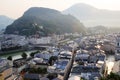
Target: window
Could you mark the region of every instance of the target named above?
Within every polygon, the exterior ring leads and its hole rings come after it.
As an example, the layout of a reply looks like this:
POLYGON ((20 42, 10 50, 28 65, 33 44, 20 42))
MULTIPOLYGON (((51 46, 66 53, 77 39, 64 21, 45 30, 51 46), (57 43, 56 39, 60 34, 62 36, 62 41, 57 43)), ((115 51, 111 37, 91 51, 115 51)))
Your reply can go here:
POLYGON ((120 53, 120 50, 117 50, 117 53, 120 53))
POLYGON ((117 46, 119 46, 119 42, 118 41, 117 46))

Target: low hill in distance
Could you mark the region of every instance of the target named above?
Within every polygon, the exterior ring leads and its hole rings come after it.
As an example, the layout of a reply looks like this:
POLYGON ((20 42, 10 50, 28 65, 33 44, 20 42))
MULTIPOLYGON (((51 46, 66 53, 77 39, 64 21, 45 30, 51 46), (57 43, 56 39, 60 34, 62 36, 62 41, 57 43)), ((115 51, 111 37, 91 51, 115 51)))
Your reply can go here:
POLYGON ((116 11, 108 10, 98 9, 90 5, 82 3, 78 3, 80 4, 76 4, 67 9, 62 12, 65 14, 70 14, 74 16, 82 22, 83 22, 83 24, 87 27, 93 27, 98 25, 102 25, 108 27, 120 27, 120 18, 119 14, 120 16, 120 11, 116 11))
POLYGON ((8 25, 12 24, 14 20, 6 16, 2 15, 0 15, 0 30, 5 29, 8 25))

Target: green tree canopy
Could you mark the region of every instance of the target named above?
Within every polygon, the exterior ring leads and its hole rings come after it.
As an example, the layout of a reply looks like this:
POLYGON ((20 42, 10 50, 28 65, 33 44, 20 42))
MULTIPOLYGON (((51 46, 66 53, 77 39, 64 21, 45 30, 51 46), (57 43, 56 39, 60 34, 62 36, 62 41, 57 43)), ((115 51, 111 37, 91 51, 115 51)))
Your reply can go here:
POLYGON ((11 61, 12 61, 12 56, 8 56, 7 59, 11 61))
POLYGON ((22 58, 26 59, 27 57, 27 55, 24 51, 21 56, 22 56, 22 58))
POLYGON ((51 56, 49 60, 49 64, 52 65, 53 65, 54 61, 55 61, 59 58, 56 56, 51 56))
POLYGON ((111 72, 110 74, 105 77, 103 77, 99 80, 120 80, 120 75, 116 74, 111 72))

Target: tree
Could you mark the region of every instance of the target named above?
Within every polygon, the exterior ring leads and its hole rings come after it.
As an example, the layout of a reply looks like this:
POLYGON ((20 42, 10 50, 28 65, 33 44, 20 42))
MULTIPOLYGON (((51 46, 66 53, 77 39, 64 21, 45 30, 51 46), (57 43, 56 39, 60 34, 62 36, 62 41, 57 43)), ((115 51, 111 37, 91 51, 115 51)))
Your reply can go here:
POLYGON ((29 71, 29 73, 33 73, 42 74, 46 74, 47 72, 47 68, 42 68, 38 67, 40 68, 31 68, 29 71))
POLYGON ((40 53, 40 51, 37 51, 33 52, 29 55, 32 57, 34 57, 35 54, 40 53))
POLYGON ((59 58, 56 56, 51 56, 48 62, 49 62, 50 65, 53 65, 54 61, 55 61, 59 58))
POLYGON ((30 56, 33 58, 36 53, 32 52, 31 54, 30 52, 30 56))
POLYGON ((84 65, 84 62, 80 61, 77 63, 80 65, 84 65))
POLYGON ((47 76, 48 79, 49 77, 49 80, 52 80, 58 77, 58 74, 56 73, 49 73, 47 76))
POLYGON ((38 50, 34 53, 40 53, 40 51, 38 50))
POLYGON ((22 56, 22 58, 26 59, 27 57, 27 55, 24 51, 21 56, 22 56))
POLYGON ((105 77, 103 77, 99 80, 120 80, 120 75, 116 74, 111 72, 110 74, 105 77))
POLYGON ((12 61, 12 56, 8 56, 7 59, 11 61, 12 61))

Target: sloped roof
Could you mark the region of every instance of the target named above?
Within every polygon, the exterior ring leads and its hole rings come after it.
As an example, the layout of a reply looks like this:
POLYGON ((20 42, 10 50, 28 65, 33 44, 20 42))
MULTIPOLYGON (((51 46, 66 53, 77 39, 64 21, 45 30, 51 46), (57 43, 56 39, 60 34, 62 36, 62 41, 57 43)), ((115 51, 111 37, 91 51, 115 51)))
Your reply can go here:
POLYGON ((40 80, 40 75, 38 74, 25 74, 24 77, 25 78, 29 79, 40 80))

